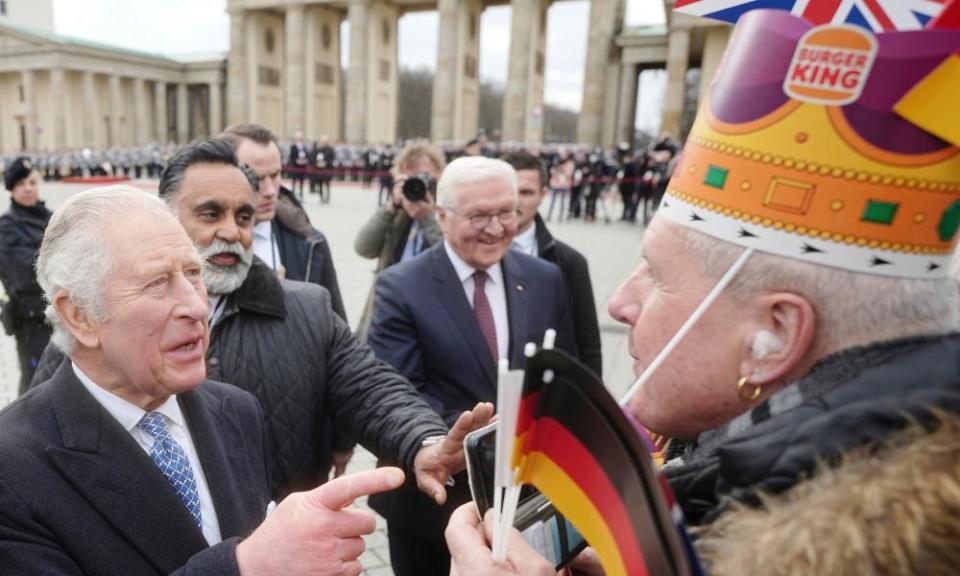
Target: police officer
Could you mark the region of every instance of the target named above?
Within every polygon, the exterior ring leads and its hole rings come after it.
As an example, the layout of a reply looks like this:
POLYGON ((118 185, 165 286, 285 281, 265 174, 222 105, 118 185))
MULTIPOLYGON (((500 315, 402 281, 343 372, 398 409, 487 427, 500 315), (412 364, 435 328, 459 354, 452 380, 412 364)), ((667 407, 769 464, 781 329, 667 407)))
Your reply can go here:
POLYGON ((0 278, 8 297, 0 313, 5 331, 16 338, 21 374, 19 393, 25 392, 36 368, 40 357, 50 338, 51 331, 44 321, 45 304, 42 291, 37 282, 34 266, 45 228, 52 214, 39 199, 39 173, 28 158, 22 157, 12 162, 4 174, 5 187, 11 194, 11 204, 9 210, 0 217, 0 278))

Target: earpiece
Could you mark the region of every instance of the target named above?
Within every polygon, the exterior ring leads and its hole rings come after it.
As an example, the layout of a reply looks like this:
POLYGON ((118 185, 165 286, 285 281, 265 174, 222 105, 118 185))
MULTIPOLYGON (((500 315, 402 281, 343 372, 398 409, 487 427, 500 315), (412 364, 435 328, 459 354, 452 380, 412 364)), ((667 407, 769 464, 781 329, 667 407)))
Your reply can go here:
POLYGON ((780 351, 784 345, 782 341, 769 331, 765 330, 760 330, 755 336, 751 346, 751 351, 754 359, 761 359, 774 352, 780 351))

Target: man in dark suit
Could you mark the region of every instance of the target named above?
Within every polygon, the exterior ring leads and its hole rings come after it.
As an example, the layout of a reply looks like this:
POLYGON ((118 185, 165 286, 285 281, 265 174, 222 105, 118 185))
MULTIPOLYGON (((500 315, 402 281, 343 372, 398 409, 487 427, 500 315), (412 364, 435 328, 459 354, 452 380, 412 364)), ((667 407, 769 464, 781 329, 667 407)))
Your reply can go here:
MULTIPOLYGON (((524 362, 523 347, 529 341, 540 343, 547 328, 557 330, 557 346, 572 353, 576 351, 563 279, 560 270, 548 262, 509 250, 517 223, 517 181, 515 171, 505 162, 481 157, 459 158, 445 169, 438 184, 438 216, 445 240, 419 256, 387 268, 378 281, 368 343, 375 353, 403 373, 448 423, 477 402, 495 400, 498 360, 508 360, 512 368, 521 368, 524 362)), ((459 476, 444 508, 438 508, 411 483, 388 497, 371 499, 371 506, 387 519, 392 563, 397 576, 448 575, 450 558, 443 540, 443 530, 453 508, 469 499, 466 477, 459 476)))
POLYGON ((515 151, 504 155, 503 160, 517 170, 519 207, 517 233, 513 239, 512 248, 526 254, 552 262, 562 271, 571 308, 571 315, 579 359, 597 374, 602 376, 601 342, 596 309, 587 261, 582 254, 570 246, 554 238, 538 212, 538 208, 549 191, 545 167, 541 159, 526 151, 515 151))
POLYGON ((131 187, 113 187, 73 195, 51 219, 38 259, 38 279, 52 308, 53 342, 70 356, 48 382, 16 400, 0 414, 0 570, 4 574, 302 574, 321 565, 344 566, 359 574, 360 536, 374 530, 374 517, 354 510, 340 510, 356 496, 398 486, 404 476, 396 469, 356 478, 344 478, 313 491, 289 496, 262 525, 269 501, 260 407, 253 396, 232 386, 206 380, 205 350, 208 344, 208 322, 202 260, 187 233, 159 200, 131 187))
POLYGON ((304 196, 303 190, 307 172, 309 168, 309 149, 303 137, 303 132, 297 131, 294 140, 289 149, 288 171, 293 183, 293 193, 299 193, 299 198, 302 200, 304 196))

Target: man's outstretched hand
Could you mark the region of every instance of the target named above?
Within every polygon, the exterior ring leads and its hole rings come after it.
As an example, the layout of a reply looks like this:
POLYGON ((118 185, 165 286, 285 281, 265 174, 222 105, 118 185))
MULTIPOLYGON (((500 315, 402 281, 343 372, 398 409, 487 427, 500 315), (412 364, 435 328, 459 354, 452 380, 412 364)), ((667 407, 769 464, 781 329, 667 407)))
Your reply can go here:
POLYGON ((419 489, 436 501, 438 505, 444 504, 447 498, 445 484, 450 477, 466 468, 463 447, 464 437, 470 432, 488 424, 493 416, 494 408, 493 403, 483 402, 477 404, 472 410, 462 413, 444 440, 436 444, 422 448, 417 454, 414 461, 414 470, 419 489))
POLYGON ((395 489, 403 483, 404 473, 398 468, 379 468, 372 470, 341 477, 310 491, 291 494, 280 504, 253 533, 236 547, 237 563, 241 576, 256 576, 268 574, 335 576, 358 576, 363 568, 358 559, 366 547, 361 537, 375 530, 375 516, 370 512, 349 507, 354 500, 363 496, 395 489))

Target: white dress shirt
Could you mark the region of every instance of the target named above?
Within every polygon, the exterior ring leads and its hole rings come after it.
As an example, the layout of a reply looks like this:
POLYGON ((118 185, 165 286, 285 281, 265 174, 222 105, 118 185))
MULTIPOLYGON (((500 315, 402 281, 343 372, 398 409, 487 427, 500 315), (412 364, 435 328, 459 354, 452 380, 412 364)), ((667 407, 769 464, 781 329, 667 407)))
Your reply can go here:
MULTIPOLYGON (((509 343, 509 324, 504 281, 501 264, 499 262, 486 270, 488 278, 484 286, 484 291, 490 304, 497 334, 497 346, 499 359, 508 359, 509 343)), ((474 269, 466 263, 457 255, 448 242, 444 240, 443 244, 447 255, 452 263, 464 290, 470 306, 474 306, 474 269)))
POLYGON ((538 257, 538 248, 536 236, 536 222, 535 221, 528 230, 515 236, 511 244, 511 248, 520 252, 534 257, 538 257))
POLYGON ((226 297, 222 295, 208 295, 208 329, 212 329, 214 325, 221 316, 224 310, 226 301, 226 297))
MULTIPOLYGON (((203 536, 210 546, 222 541, 219 524, 208 485, 189 429, 174 394, 163 404, 153 411, 162 414, 171 437, 184 449, 192 468, 200 500, 203 536)), ((133 438, 142 449, 149 455, 155 441, 154 437, 137 426, 146 413, 143 409, 105 390, 92 381, 76 364, 72 362, 72 368, 80 381, 88 391, 103 407, 133 438)))
POLYGON ((281 260, 278 247, 272 233, 272 221, 263 221, 256 224, 253 231, 254 237, 253 248, 254 254, 264 262, 272 269, 277 270, 281 265, 281 260))

